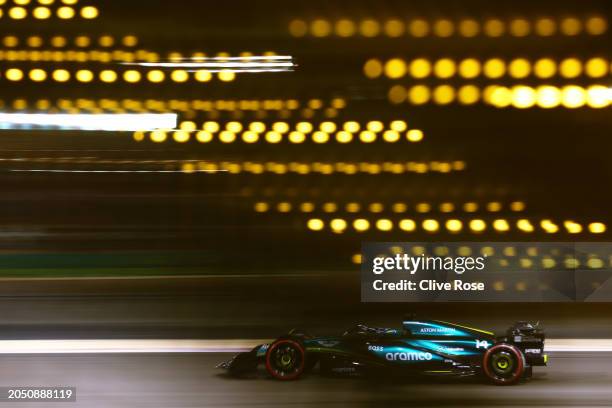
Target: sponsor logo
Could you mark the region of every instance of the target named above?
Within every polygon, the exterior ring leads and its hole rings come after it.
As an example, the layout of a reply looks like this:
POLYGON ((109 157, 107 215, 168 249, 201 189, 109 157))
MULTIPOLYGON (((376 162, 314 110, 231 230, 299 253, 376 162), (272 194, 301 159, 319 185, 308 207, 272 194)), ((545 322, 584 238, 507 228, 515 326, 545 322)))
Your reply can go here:
POLYGON ((525 349, 525 353, 534 354, 539 354, 541 353, 541 349, 540 349, 534 348, 536 349, 525 349))
POLYGON ((382 346, 370 345, 368 346, 368 350, 373 351, 383 351, 383 347, 382 346))
POLYGON ((440 347, 440 350, 444 352, 461 352, 465 350, 464 348, 458 347, 440 347))
POLYGON ((398 361, 396 360, 405 361, 425 361, 432 360, 433 357, 431 353, 427 352, 396 352, 392 353, 386 353, 385 358, 390 361, 398 361))
POLYGON ((437 327, 423 327, 425 328, 420 328, 420 333, 440 333, 455 332, 456 330, 455 328, 447 327, 435 328, 437 327))
POLYGON ((484 340, 476 340, 476 347, 477 349, 482 348, 486 349, 489 348, 489 345, 488 341, 484 340))

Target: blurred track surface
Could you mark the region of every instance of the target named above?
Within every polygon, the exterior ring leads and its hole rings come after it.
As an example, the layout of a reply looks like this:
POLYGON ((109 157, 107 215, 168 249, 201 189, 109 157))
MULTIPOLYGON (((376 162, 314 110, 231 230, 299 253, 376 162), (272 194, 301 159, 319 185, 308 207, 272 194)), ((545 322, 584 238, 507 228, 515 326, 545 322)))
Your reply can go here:
MULTIPOLYGON (((265 378, 241 379, 229 378, 214 368, 215 364, 231 356, 231 354, 169 354, 137 355, 133 354, 2 356, 0 367, 0 385, 68 385, 77 387, 77 403, 54 403, 53 407, 237 407, 248 406, 271 407, 341 407, 422 406, 473 407, 503 406, 540 407, 545 406, 566 407, 573 406, 585 407, 608 406, 612 400, 612 353, 552 354, 549 367, 536 369, 532 381, 512 387, 498 387, 471 380, 440 381, 431 379, 421 381, 324 378, 314 374, 298 381, 282 383, 265 378)), ((18 407, 40 406, 40 404, 18 403, 18 407)))

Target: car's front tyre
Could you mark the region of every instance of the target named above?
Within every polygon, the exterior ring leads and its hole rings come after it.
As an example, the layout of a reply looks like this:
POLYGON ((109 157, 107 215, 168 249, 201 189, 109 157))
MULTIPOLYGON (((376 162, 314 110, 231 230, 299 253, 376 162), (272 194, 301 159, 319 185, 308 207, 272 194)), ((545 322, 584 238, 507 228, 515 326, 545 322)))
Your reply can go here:
POLYGON ((306 359, 304 347, 299 341, 292 339, 279 339, 270 345, 266 353, 266 371, 274 378, 280 380, 294 380, 300 377, 304 371, 305 367, 306 359))

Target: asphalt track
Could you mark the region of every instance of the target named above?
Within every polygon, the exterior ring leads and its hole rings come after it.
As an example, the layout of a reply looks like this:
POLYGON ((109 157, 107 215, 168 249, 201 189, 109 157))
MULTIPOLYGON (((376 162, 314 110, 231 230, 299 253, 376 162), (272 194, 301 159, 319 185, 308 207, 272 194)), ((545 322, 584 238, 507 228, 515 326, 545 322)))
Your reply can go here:
POLYGON ((231 356, 227 353, 171 354, 155 354, 3 355, 0 359, 0 385, 63 385, 77 387, 77 401, 73 403, 2 403, 2 406, 31 407, 49 406, 56 407, 261 407, 388 407, 401 406, 448 407, 499 406, 540 407, 544 406, 567 407, 609 407, 612 400, 612 353, 553 353, 548 367, 536 369, 532 380, 515 386, 500 387, 472 380, 435 380, 326 378, 313 374, 298 381, 283 383, 262 376, 246 379, 233 379, 214 368, 215 364, 231 356))

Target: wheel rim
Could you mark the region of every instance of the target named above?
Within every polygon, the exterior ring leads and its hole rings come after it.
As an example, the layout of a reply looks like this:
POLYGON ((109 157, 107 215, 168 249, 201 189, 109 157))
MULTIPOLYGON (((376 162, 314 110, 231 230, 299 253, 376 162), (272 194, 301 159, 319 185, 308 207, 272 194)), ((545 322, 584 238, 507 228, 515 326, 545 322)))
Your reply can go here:
POLYGON ((502 378, 508 378, 513 376, 515 365, 516 365, 513 357, 508 352, 502 351, 491 356, 491 367, 494 373, 502 378))

